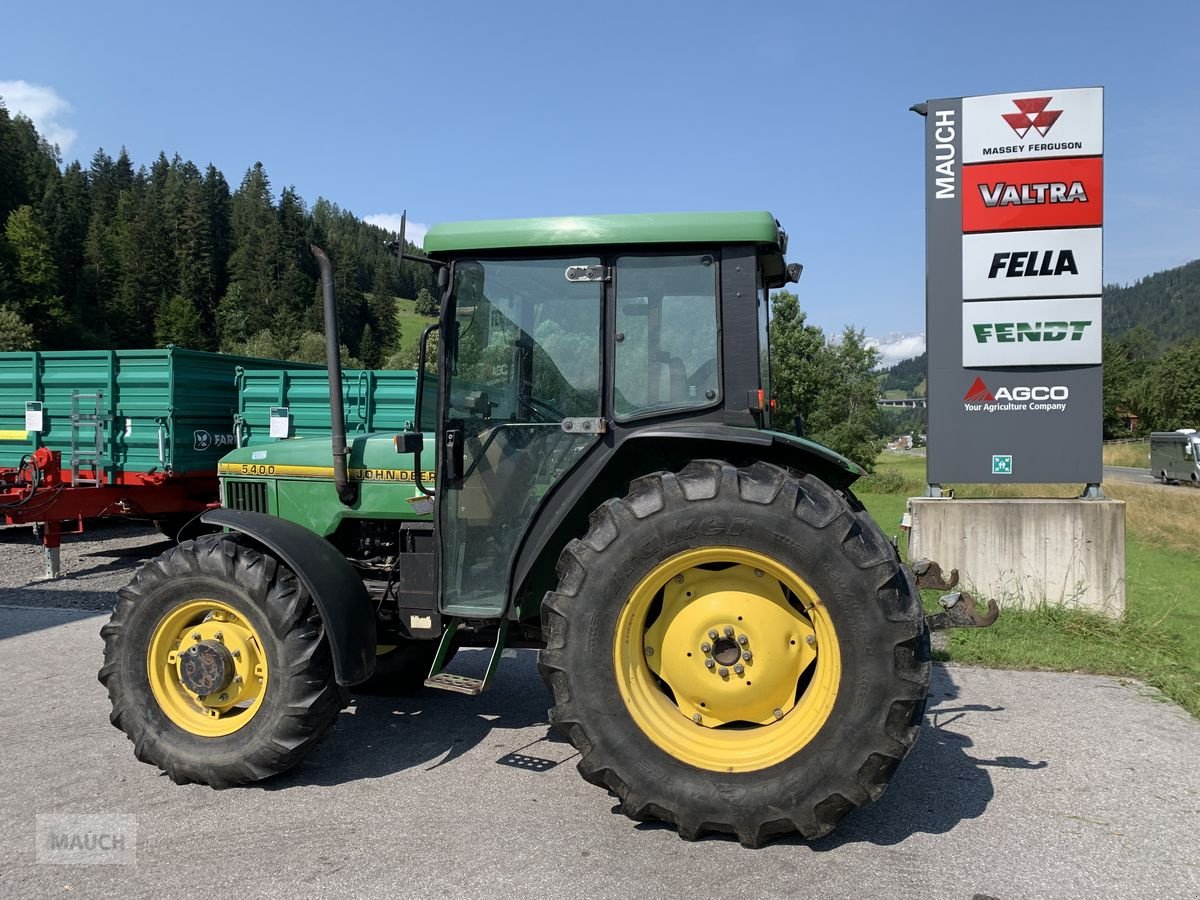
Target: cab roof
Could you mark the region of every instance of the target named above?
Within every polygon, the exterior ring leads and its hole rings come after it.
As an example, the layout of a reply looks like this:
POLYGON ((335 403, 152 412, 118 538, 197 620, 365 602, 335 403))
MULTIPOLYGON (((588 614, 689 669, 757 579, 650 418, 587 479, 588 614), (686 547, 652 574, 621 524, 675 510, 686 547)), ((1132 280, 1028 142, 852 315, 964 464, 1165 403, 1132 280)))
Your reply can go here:
POLYGON ((431 255, 507 249, 644 244, 746 244, 767 245, 782 253, 780 229, 775 217, 768 211, 669 213, 549 217, 458 222, 434 225, 424 237, 424 251, 431 255))

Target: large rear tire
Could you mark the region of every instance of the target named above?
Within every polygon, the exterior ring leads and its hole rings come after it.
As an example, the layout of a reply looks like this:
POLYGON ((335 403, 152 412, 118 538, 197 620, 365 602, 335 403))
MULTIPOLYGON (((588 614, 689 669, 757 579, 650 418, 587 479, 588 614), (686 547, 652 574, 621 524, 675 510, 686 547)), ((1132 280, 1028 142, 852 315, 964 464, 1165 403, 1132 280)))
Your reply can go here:
POLYGON ((848 812, 878 798, 917 737, 929 684, 928 635, 915 583, 884 536, 851 495, 836 492, 819 480, 760 462, 742 467, 719 461, 699 461, 677 474, 659 473, 634 481, 625 499, 608 501, 593 513, 587 535, 568 544, 558 563, 559 585, 542 604, 545 647, 538 665, 555 698, 550 720, 582 753, 578 768, 587 780, 615 792, 627 816, 671 822, 686 840, 710 831, 733 833, 746 846, 757 846, 772 835, 797 831, 811 840, 828 833, 848 812))
POLYGON ((112 707, 111 722, 132 740, 138 760, 158 766, 179 784, 197 782, 224 788, 263 779, 292 767, 328 734, 348 695, 335 683, 330 652, 316 607, 295 574, 271 557, 218 534, 179 544, 142 567, 120 596, 110 620, 101 630, 106 649, 99 679, 107 688, 112 707))

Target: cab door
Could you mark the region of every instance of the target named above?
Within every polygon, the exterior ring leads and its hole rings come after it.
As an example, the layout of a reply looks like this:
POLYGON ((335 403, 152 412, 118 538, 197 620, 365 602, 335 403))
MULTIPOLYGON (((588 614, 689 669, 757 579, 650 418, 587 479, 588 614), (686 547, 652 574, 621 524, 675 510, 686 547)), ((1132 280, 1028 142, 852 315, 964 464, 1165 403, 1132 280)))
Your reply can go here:
POLYGON ((500 615, 507 606, 507 579, 515 546, 546 492, 598 441, 601 412, 601 351, 605 270, 597 257, 459 260, 455 263, 453 292, 443 318, 440 441, 435 513, 439 527, 441 612, 449 615, 486 617, 500 615))

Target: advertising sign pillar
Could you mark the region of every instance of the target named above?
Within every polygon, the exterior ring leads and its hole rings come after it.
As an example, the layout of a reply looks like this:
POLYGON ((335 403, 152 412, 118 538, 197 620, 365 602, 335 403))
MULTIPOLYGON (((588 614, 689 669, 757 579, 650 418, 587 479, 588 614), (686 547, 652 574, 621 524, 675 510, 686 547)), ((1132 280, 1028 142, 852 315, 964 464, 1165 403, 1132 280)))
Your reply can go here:
POLYGON ((928 479, 932 488, 942 483, 1100 483, 1102 473, 1101 338, 1103 167, 1102 88, 1083 88, 932 100, 925 103, 928 396, 928 479))

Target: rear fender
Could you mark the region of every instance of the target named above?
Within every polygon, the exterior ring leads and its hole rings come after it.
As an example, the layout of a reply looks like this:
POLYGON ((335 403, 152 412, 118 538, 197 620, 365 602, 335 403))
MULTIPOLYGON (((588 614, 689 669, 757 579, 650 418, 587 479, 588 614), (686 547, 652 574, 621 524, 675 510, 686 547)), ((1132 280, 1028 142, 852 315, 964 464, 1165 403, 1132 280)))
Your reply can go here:
POLYGON ((249 537, 275 556, 294 572, 313 599, 321 616, 330 645, 336 682, 344 686, 360 683, 372 675, 375 667, 376 625, 374 609, 361 578, 351 564, 323 537, 293 522, 257 512, 215 508, 203 514, 201 520, 208 524, 225 527, 249 537))

